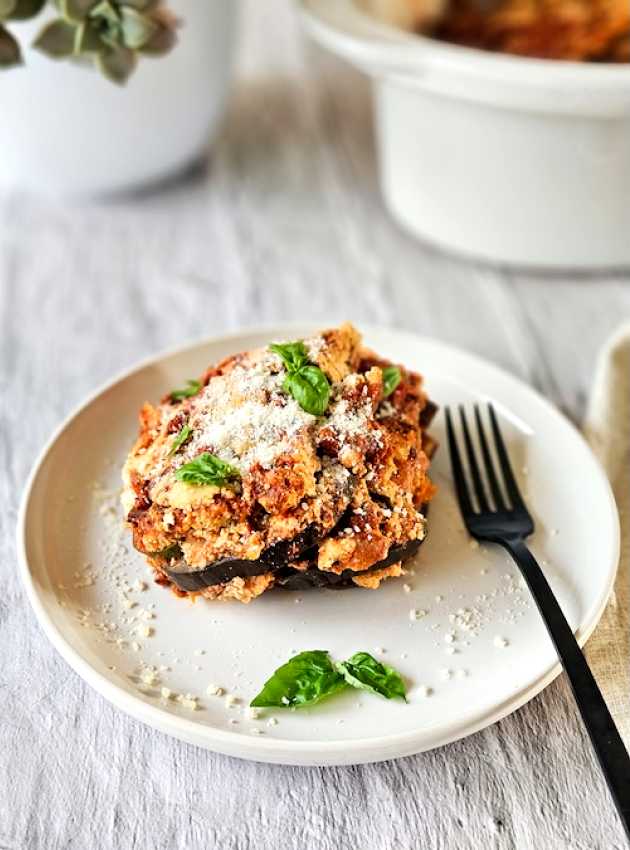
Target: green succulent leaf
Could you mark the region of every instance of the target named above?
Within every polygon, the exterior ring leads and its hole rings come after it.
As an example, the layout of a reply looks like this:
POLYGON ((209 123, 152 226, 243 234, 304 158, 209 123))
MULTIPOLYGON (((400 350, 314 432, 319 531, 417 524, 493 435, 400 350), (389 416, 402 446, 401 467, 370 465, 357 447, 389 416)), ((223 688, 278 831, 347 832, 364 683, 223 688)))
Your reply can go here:
POLYGON ((382 369, 383 385, 383 397, 386 397, 392 394, 399 384, 401 380, 401 373, 399 368, 395 366, 388 366, 382 369))
MULTIPOLYGON (((162 0, 51 0, 51 5, 57 9, 60 17, 48 23, 35 39, 34 46, 51 57, 59 59, 77 56, 93 55, 98 69, 110 80, 123 85, 136 67, 139 52, 157 56, 169 52, 177 41, 175 30, 177 23, 175 17, 162 5, 162 0)), ((2 21, 30 19, 40 13, 48 0, 0 0, 0 67, 8 67, 21 63, 20 47, 14 36, 2 25, 2 21)))
POLYGON ((61 19, 57 19, 46 25, 39 34, 34 42, 33 46, 45 53, 49 56, 57 59, 72 56, 74 52, 75 36, 75 27, 70 24, 66 21, 61 19))
POLYGON ((184 388, 173 390, 170 394, 170 401, 175 402, 180 401, 186 398, 189 398, 197 394, 201 388, 201 383, 197 380, 189 379, 184 388))
POLYGON ((249 704, 254 707, 290 707, 294 708, 312 705, 333 694, 347 687, 344 677, 336 670, 327 652, 320 650, 301 652, 279 667, 265 683, 261 691, 249 704))
POLYGON ((108 0, 101 0, 93 5, 89 12, 89 17, 102 20, 112 27, 119 28, 122 19, 121 8, 108 0))
POLYGON ((121 46, 108 46, 99 53, 96 58, 97 66, 106 78, 115 83, 121 85, 125 83, 135 68, 137 61, 135 53, 127 47, 121 46))
POLYGON ((120 34, 114 27, 109 27, 106 29, 99 30, 99 37, 101 45, 101 49, 104 50, 108 48, 115 50, 120 46, 120 34))
MULTIPOLYGON (((17 0, 14 3, 14 7, 9 16, 11 20, 23 20, 32 18, 40 13, 46 2, 46 0, 17 0)), ((3 17, 2 13, 0 10, 0 19, 3 17)), ((1 10, 2 4, 1 0, 0 1, 0 9, 1 10)))
POLYGON ((8 19, 15 9, 16 5, 16 0, 0 0, 0 20, 4 20, 8 19))
POLYGON ((169 452, 169 457, 173 456, 188 440, 193 433, 193 429, 186 423, 179 432, 174 441, 169 452))
POLYGON ((150 11, 159 5, 160 0, 125 0, 124 5, 132 8, 140 12, 146 12, 150 11))
POLYGON ((96 0, 58 0, 58 5, 60 13, 67 22, 76 24, 84 21, 87 17, 92 9, 96 4, 96 0))
POLYGON ((303 366, 298 372, 287 374, 282 387, 293 396, 303 410, 316 416, 322 416, 325 412, 329 402, 331 392, 331 388, 327 378, 319 367, 312 365, 303 366))
POLYGON ((369 691, 383 696, 388 699, 399 698, 406 701, 406 692, 404 683, 399 673, 391 667, 382 663, 366 652, 358 652, 345 662, 336 663, 336 669, 344 678, 347 683, 353 687, 369 691))
POLYGON ((6 68, 21 64, 21 54, 19 45, 10 32, 0 25, 0 68, 6 68))
POLYGON ((149 42, 158 29, 158 24, 149 17, 140 13, 131 7, 125 6, 121 6, 121 26, 122 38, 125 45, 131 49, 138 50, 144 47, 149 42))
POLYGON ((75 36, 74 51, 76 55, 97 54, 102 50, 102 43, 98 32, 94 26, 89 20, 75 27, 75 36))
POLYGON ((240 478, 240 473, 238 469, 209 452, 205 452, 177 469, 174 476, 184 483, 198 486, 205 485, 224 486, 240 478))
POLYGON ((171 27, 164 25, 161 21, 156 21, 156 30, 152 36, 142 48, 142 53, 157 56, 165 55, 174 47, 177 41, 177 36, 175 31, 171 27))

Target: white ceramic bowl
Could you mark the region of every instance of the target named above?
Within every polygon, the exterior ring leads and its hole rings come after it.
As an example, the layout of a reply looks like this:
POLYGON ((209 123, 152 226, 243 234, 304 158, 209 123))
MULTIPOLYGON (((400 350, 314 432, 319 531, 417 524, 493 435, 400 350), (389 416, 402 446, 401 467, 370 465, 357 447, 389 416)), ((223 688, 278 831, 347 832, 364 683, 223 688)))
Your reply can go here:
POLYGON ((494 54, 439 42, 381 23, 361 10, 354 0, 300 0, 307 30, 321 43, 368 73, 374 80, 376 124, 382 191, 390 211, 406 228, 449 249, 499 263, 556 268, 623 267, 630 263, 630 66, 537 60, 494 54))
POLYGON ((42 194, 93 195, 137 187, 173 173, 200 156, 213 137, 222 113, 231 72, 238 0, 169 0, 168 5, 181 21, 178 44, 168 55, 158 58, 142 57, 135 72, 123 88, 111 83, 90 67, 80 67, 68 61, 54 61, 28 46, 43 24, 39 19, 10 26, 24 47, 25 66, 0 72, 0 187, 25 189, 42 194))

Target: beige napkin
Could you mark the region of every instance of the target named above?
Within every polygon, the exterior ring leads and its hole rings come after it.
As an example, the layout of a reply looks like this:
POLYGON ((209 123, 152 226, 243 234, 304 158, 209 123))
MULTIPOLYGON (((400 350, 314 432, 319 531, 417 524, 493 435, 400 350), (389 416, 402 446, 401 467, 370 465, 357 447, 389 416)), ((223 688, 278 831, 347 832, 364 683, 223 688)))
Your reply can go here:
POLYGON ((622 327, 605 346, 599 357, 592 394, 584 426, 585 435, 608 475, 618 504, 621 522, 621 558, 615 587, 603 616, 586 648, 586 655, 625 743, 630 747, 630 489, 630 324, 622 327))

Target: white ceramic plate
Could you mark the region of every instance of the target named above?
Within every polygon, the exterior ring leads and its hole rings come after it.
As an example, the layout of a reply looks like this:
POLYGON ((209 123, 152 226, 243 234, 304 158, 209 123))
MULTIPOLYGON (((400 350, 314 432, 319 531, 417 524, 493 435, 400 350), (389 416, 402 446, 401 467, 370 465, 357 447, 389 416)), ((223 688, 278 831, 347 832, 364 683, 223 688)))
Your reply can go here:
MULTIPOLYGON (((398 757, 445 744, 489 725, 529 700, 559 673, 556 657, 536 609, 510 560, 498 549, 474 548, 464 532, 454 500, 447 454, 442 448, 433 467, 440 493, 431 508, 429 538, 410 567, 412 575, 388 582, 379 590, 271 592, 251 604, 188 602, 152 584, 143 560, 130 546, 118 506, 119 469, 135 435, 137 411, 143 400, 157 398, 225 355, 279 338, 303 336, 310 328, 284 326, 208 341, 150 360, 108 384, 67 420, 43 451, 25 493, 18 528, 22 575, 31 603, 46 634, 70 665, 105 698, 137 719, 188 742, 235 756, 288 764, 348 764, 398 757), (295 651, 324 648, 339 660, 361 649, 378 654, 401 671, 409 685, 410 703, 402 704, 359 692, 347 692, 315 708, 291 712, 266 710, 259 720, 249 718, 244 708, 271 672, 295 651), (197 711, 160 696, 160 687, 199 696, 197 711), (129 582, 133 608, 124 608, 113 580, 129 582), (223 697, 205 694, 210 682, 240 699, 230 708, 223 697), (159 683, 142 683, 143 664, 158 668, 159 683), (154 630, 150 638, 135 634, 137 626, 154 630), (410 608, 426 612, 419 620, 410 620, 410 608), (145 590, 132 589, 137 580, 148 583, 145 590)), ((424 373, 430 395, 440 404, 492 400, 499 409, 523 487, 538 521, 532 545, 581 643, 597 624, 613 582, 618 559, 618 517, 609 485, 582 438, 557 411, 525 385, 491 365, 465 353, 402 331, 366 330, 366 340, 377 351, 424 373)), ((443 442, 442 416, 432 429, 443 442)))

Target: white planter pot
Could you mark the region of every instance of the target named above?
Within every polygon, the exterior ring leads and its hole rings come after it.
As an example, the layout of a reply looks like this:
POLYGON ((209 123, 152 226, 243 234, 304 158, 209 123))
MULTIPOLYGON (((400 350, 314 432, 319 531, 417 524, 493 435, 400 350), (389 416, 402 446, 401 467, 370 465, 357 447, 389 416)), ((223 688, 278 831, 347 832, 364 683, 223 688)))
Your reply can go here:
POLYGON ((222 113, 231 74, 238 0, 171 0, 168 4, 181 21, 178 43, 168 55, 156 58, 141 57, 136 70, 125 86, 120 87, 103 78, 95 69, 66 61, 55 61, 28 47, 42 24, 41 20, 10 26, 24 48, 25 66, 0 72, 0 186, 24 189, 46 194, 96 195, 137 187, 173 173, 200 156, 212 139, 222 113))
POLYGON ((499 263, 556 268, 623 267, 630 265, 630 66, 536 60, 493 54, 438 42, 381 23, 360 10, 360 0, 301 0, 307 27, 318 40, 368 73, 374 80, 376 129, 383 196, 391 212, 407 229, 452 250, 499 263))

